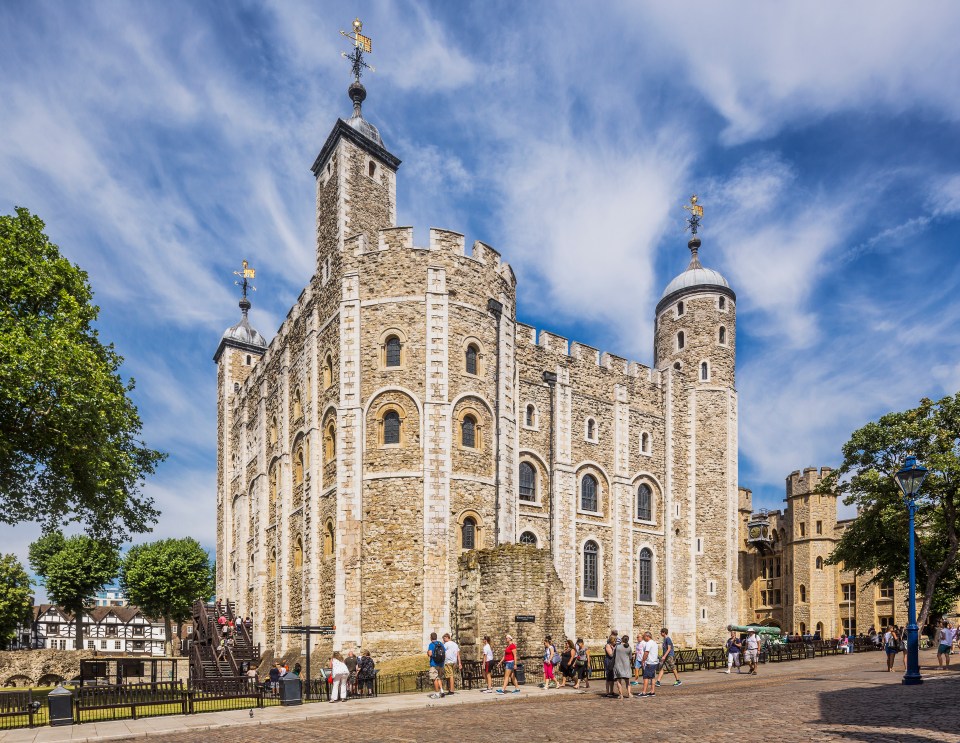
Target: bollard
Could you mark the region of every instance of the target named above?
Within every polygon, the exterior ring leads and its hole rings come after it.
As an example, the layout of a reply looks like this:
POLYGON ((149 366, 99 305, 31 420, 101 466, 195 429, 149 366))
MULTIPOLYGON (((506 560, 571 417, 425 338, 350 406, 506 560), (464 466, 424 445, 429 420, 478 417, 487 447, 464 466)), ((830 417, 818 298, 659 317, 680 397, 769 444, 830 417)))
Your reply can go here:
POLYGON ((73 694, 59 683, 56 688, 49 693, 48 698, 49 721, 51 726, 74 725, 73 704, 73 694))

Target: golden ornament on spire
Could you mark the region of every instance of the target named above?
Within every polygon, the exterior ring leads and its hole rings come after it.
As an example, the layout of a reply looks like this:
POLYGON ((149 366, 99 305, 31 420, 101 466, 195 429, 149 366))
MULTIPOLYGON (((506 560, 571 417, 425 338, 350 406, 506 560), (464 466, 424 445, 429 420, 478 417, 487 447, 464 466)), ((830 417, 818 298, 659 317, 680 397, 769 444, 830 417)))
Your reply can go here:
POLYGON ((687 220, 687 222, 692 234, 696 235, 703 215, 703 207, 698 202, 698 196, 694 193, 690 199, 690 204, 682 207, 690 212, 690 216, 687 220))

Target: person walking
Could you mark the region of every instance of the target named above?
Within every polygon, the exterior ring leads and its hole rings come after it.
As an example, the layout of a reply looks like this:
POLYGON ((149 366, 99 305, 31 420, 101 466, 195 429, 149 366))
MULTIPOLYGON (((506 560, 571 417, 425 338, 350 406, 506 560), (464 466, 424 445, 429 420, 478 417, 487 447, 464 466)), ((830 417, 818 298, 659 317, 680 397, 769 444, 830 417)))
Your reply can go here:
POLYGON ((937 634, 937 639, 938 647, 937 652, 938 668, 942 669, 944 668, 949 669, 951 652, 955 634, 949 622, 942 622, 937 634))
POLYGON ((633 685, 638 685, 641 683, 642 671, 642 666, 643 640, 642 635, 636 638, 636 642, 634 650, 634 677, 631 683, 633 685))
POLYGON ((455 676, 458 670, 462 670, 462 662, 460 658, 460 650, 458 644, 452 640, 450 633, 447 633, 443 635, 445 655, 444 670, 444 675, 447 680, 448 686, 448 691, 447 693, 451 695, 455 693, 455 676))
POLYGON ((547 635, 544 639, 543 660, 543 666, 544 680, 543 687, 546 691, 552 687, 558 688, 554 672, 556 656, 558 655, 555 646, 553 645, 551 636, 547 635))
POLYGON ((348 696, 352 696, 356 694, 357 680, 357 675, 358 659, 353 649, 349 649, 344 659, 344 663, 348 670, 348 680, 347 684, 348 696))
POLYGON ((376 676, 376 672, 375 665, 369 650, 364 650, 361 656, 358 660, 357 671, 358 687, 357 692, 360 697, 365 696, 370 697, 374 696, 374 688, 376 676))
POLYGON ((740 665, 741 642, 736 631, 730 631, 730 637, 726 640, 727 662, 727 667, 726 674, 730 674, 732 667, 737 666, 738 674, 741 673, 740 665))
POLYGON ((630 640, 629 636, 624 635, 616 646, 614 654, 614 676, 618 699, 630 698, 632 695, 630 686, 632 659, 630 640))
POLYGON ((640 697, 651 697, 655 696, 655 681, 658 662, 657 658, 658 652, 657 644, 653 639, 651 632, 647 631, 643 635, 643 640, 644 638, 642 660, 643 666, 642 672, 643 684, 640 697))
POLYGON ((744 661, 748 663, 750 668, 749 675, 757 675, 757 669, 759 658, 760 643, 755 630, 750 627, 746 638, 743 642, 744 654, 744 661))
POLYGON ((891 624, 883 636, 883 645, 886 656, 887 666, 887 671, 891 672, 893 668, 899 649, 900 640, 895 627, 891 624))
POLYGON ((519 693, 520 691, 515 671, 517 647, 510 634, 505 634, 505 645, 503 657, 501 661, 504 667, 504 680, 502 689, 497 689, 497 693, 507 693, 507 685, 512 682, 514 686, 513 693, 519 693))
POLYGON ((445 649, 443 643, 438 641, 436 632, 432 632, 430 636, 431 643, 428 646, 427 653, 429 660, 429 678, 433 681, 434 687, 434 691, 430 696, 433 698, 442 698, 444 695, 442 681, 441 677, 444 672, 445 656, 445 649))
POLYGON ((564 688, 571 681, 575 681, 576 677, 575 665, 576 657, 576 649, 573 641, 569 639, 565 639, 566 647, 561 656, 560 670, 564 688))
POLYGON ((485 693, 493 693, 492 673, 494 662, 494 653, 492 648, 491 639, 488 635, 483 637, 484 644, 482 650, 483 662, 483 666, 486 683, 486 688, 481 691, 485 693))
POLYGON ((662 649, 660 657, 659 669, 656 681, 656 687, 660 687, 662 678, 665 672, 670 672, 674 675, 675 681, 673 685, 675 687, 682 685, 681 681, 676 670, 674 644, 672 640, 669 636, 669 631, 666 627, 660 630, 662 649))
POLYGON ((582 638, 578 638, 576 645, 576 658, 575 663, 576 677, 575 690, 579 690, 581 682, 584 684, 584 689, 589 689, 589 661, 590 659, 589 652, 582 638))
POLYGON ((339 652, 334 652, 331 658, 331 675, 332 685, 330 702, 347 701, 347 687, 349 676, 349 671, 339 652))

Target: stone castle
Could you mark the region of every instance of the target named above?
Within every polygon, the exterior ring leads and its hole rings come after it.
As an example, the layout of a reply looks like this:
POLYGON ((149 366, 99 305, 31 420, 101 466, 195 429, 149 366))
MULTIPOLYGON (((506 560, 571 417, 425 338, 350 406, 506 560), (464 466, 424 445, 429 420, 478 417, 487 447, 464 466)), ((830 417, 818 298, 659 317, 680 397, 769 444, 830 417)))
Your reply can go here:
MULTIPOLYGON (((521 611, 539 612, 538 627, 597 643, 612 628, 669 626, 679 645, 717 644, 728 625, 762 616, 757 580, 759 547, 746 539, 750 495, 738 488, 737 393, 735 385, 736 295, 722 276, 699 263, 700 238, 690 239, 690 265, 667 285, 656 308, 653 366, 639 364, 519 323, 516 318, 516 276, 497 251, 478 241, 467 255, 463 234, 432 228, 428 247, 414 246, 412 228, 395 226, 398 159, 386 149, 377 128, 361 115, 366 90, 356 81, 350 88, 354 116, 337 121, 311 168, 316 180, 316 272, 270 343, 251 327, 245 297, 240 321, 224 333, 214 358, 218 367, 217 591, 254 617, 255 639, 278 652, 288 649, 283 624, 331 625, 334 646, 362 645, 385 655, 421 652, 429 632, 457 628, 468 646, 485 632, 504 631, 521 611)), ((796 537, 796 526, 773 518, 768 527, 780 531, 778 549, 796 537)), ((791 502, 788 519, 804 518, 806 505, 791 502)), ((813 623, 813 616, 795 610, 789 621, 813 623)), ((807 589, 811 597, 828 585, 811 579, 807 589)), ((836 505, 826 527, 832 539, 836 528, 836 505)), ((796 541, 796 549, 813 555, 814 545, 796 541)))

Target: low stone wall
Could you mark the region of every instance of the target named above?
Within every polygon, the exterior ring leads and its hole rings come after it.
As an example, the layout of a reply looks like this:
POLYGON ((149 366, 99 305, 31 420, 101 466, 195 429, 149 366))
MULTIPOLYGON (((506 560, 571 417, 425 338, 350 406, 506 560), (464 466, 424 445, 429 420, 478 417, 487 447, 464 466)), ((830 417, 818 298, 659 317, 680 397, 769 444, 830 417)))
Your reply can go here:
POLYGON ((454 626, 465 659, 476 660, 480 658, 484 635, 491 636, 496 654, 502 652, 505 634, 510 633, 516 640, 520 656, 542 654, 544 636, 550 634, 558 648, 563 639, 563 598, 566 590, 555 569, 549 551, 527 545, 507 544, 496 548, 466 552, 459 559, 459 579, 455 595, 454 626), (535 622, 520 624, 515 622, 515 615, 535 615, 535 622))
MULTIPOLYGON (((113 658, 140 658, 141 656, 118 655, 114 656, 89 650, 78 651, 68 650, 40 649, 36 650, 12 651, 0 652, 0 687, 22 687, 53 686, 61 680, 68 680, 79 676, 81 660, 93 659, 102 660, 113 658)), ((185 657, 177 657, 177 675, 180 680, 186 681, 189 671, 189 659, 185 657)), ((151 660, 150 656, 142 656, 145 661, 151 660)))

